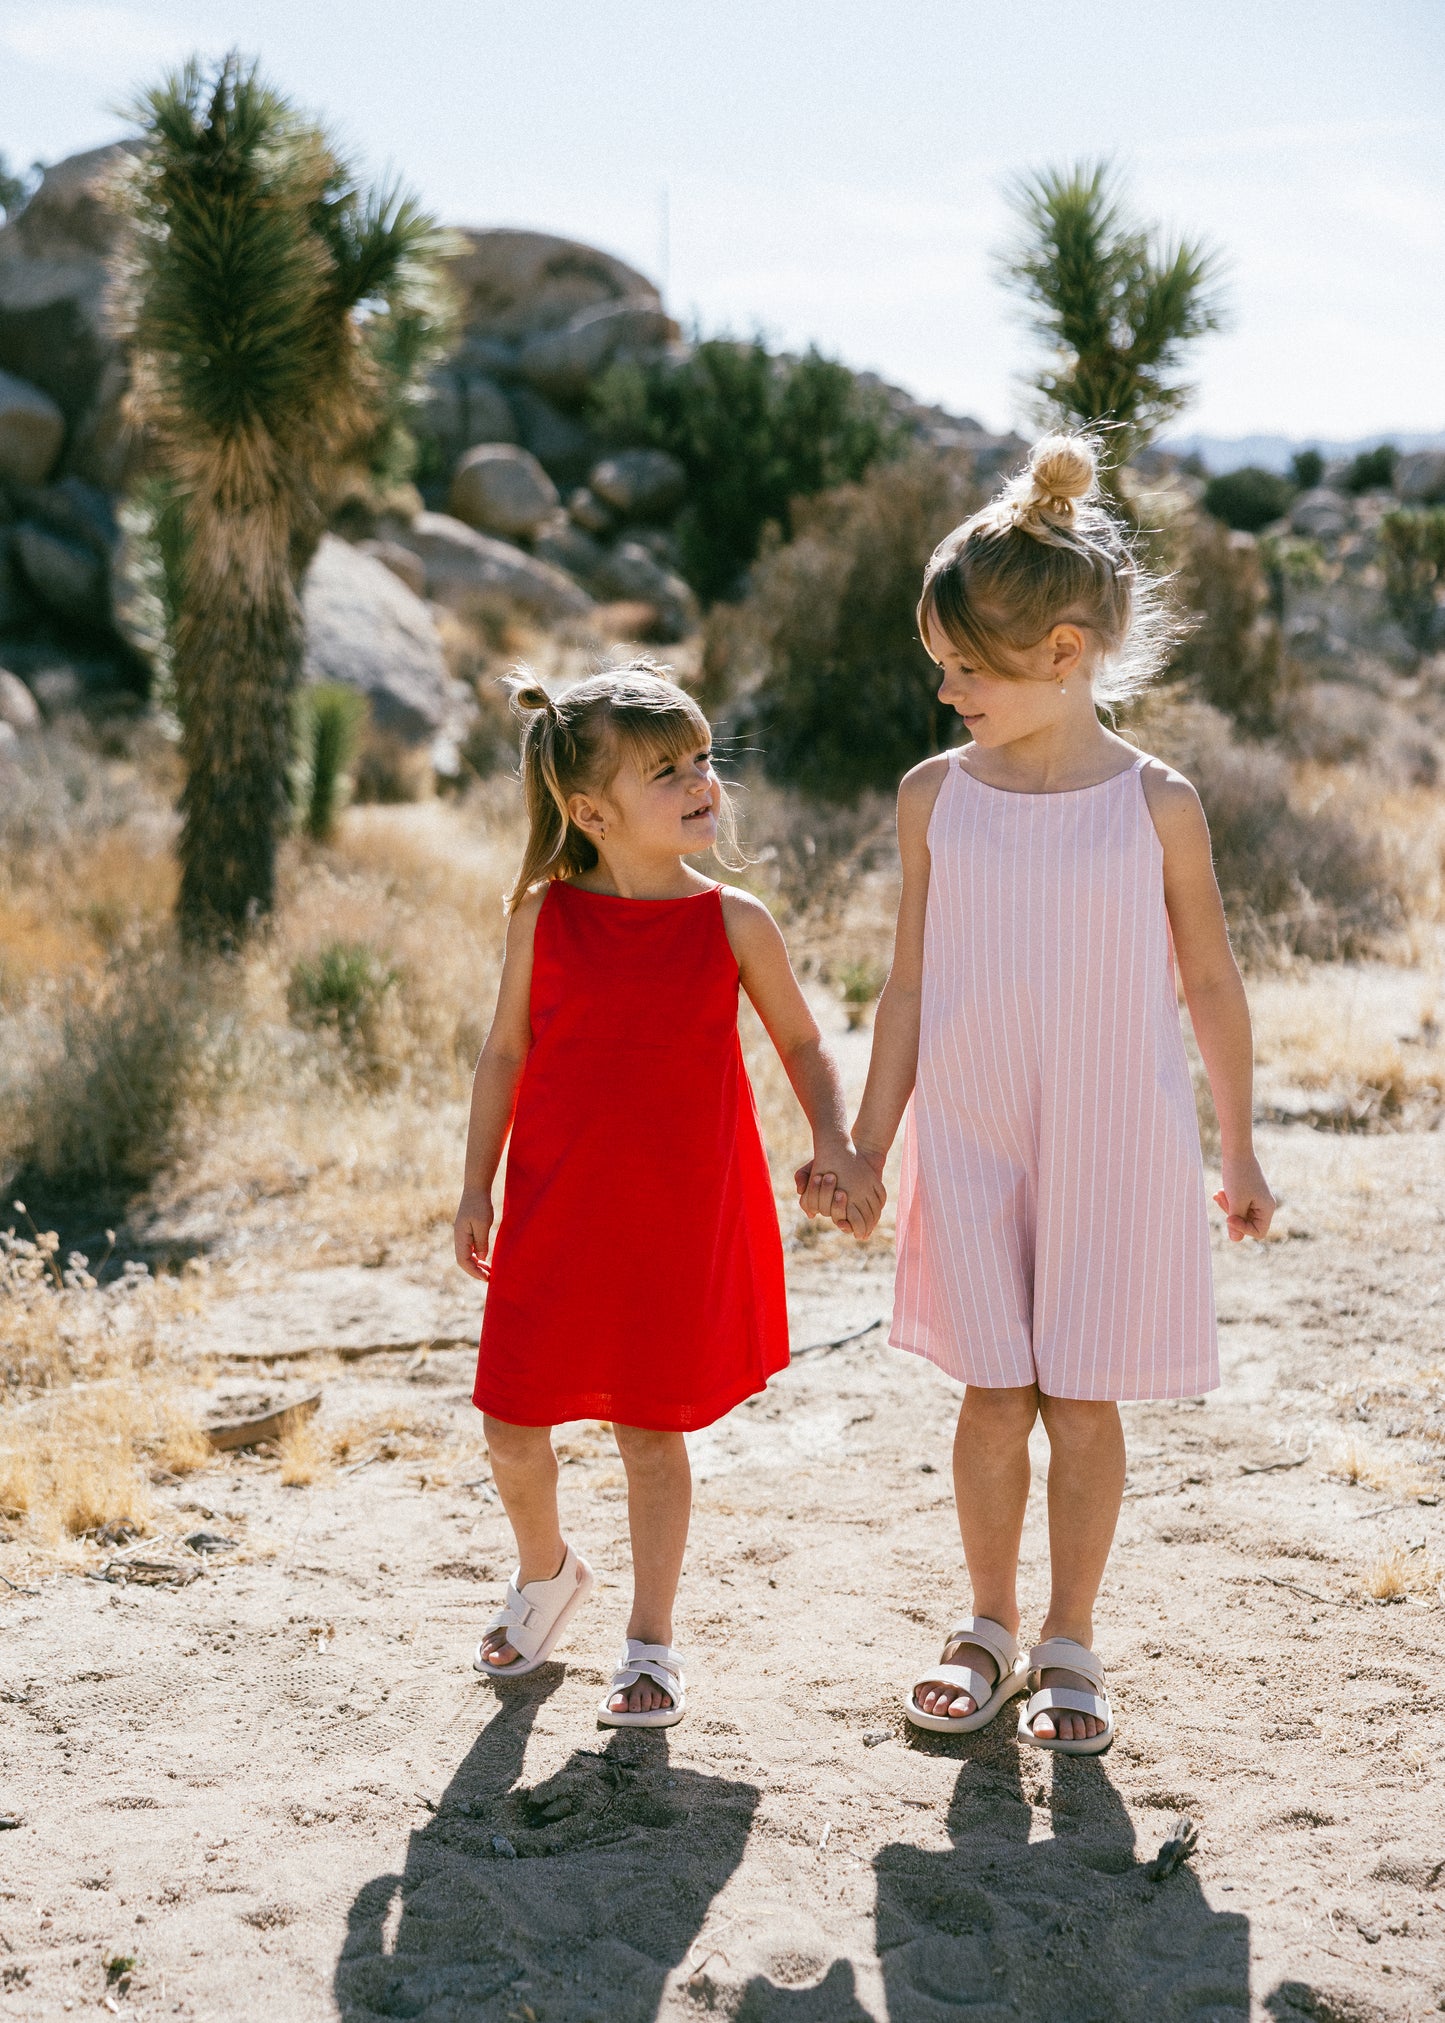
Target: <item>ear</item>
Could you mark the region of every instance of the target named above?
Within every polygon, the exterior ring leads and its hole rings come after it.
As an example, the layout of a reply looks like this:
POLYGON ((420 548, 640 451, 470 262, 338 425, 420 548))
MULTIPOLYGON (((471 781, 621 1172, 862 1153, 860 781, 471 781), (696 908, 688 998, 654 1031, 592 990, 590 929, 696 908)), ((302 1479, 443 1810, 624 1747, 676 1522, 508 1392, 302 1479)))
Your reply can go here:
POLYGON ((573 794, 567 802, 569 821, 595 845, 604 837, 606 826, 606 813, 595 800, 585 794, 573 794))
POLYGON ((1051 678, 1064 682, 1081 667, 1085 652, 1085 638, 1080 628, 1070 623, 1062 623, 1054 627, 1049 635, 1050 670, 1051 678))

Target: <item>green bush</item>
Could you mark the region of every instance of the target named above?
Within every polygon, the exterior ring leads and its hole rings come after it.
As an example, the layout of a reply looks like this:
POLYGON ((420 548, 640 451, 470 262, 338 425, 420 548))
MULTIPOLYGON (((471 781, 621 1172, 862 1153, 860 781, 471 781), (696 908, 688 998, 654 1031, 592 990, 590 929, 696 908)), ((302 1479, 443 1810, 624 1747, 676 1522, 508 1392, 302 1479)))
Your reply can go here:
POLYGON ((800 358, 773 356, 759 341, 704 340, 684 362, 620 363, 605 373, 594 394, 592 418, 601 436, 615 446, 650 446, 671 452, 689 474, 689 498, 676 526, 683 574, 707 602, 735 594, 770 522, 791 534, 793 501, 858 478, 898 440, 883 399, 862 386, 847 368, 811 350, 800 358))
POLYGON ((1391 487, 1399 457, 1398 449, 1392 444, 1384 443, 1371 450, 1359 453, 1348 467, 1341 481, 1342 489, 1356 494, 1374 490, 1387 490, 1391 487))
POLYGON ((340 683, 322 683, 302 690, 297 701, 305 772, 301 825, 312 840, 325 843, 332 835, 349 787, 347 773, 355 757, 368 714, 366 697, 340 683))
POLYGON ((1324 473, 1324 460, 1320 452, 1314 449, 1306 449, 1295 454, 1291 459, 1291 473, 1295 486, 1302 491, 1314 489, 1321 484, 1324 473))
POLYGON ((1277 474, 1256 466, 1245 466, 1211 478, 1204 491, 1202 502, 1207 512, 1230 528, 1241 531, 1256 532, 1284 515, 1295 492, 1290 482, 1277 474))
POLYGON ((1173 655, 1172 670, 1187 679, 1198 695, 1253 736, 1274 728, 1280 673, 1279 627, 1272 609, 1271 581, 1263 566, 1260 547, 1252 537, 1229 528, 1207 515, 1196 515, 1188 522, 1176 567, 1175 588, 1178 601, 1194 622, 1173 655))
POLYGON ((736 657, 752 670, 750 723, 769 775, 827 799, 850 800, 869 788, 891 790, 907 768, 959 738, 958 717, 937 701, 938 673, 917 639, 915 610, 925 564, 938 541, 980 502, 967 468, 921 451, 874 469, 860 484, 840 488, 797 506, 794 539, 765 553, 753 572, 752 589, 740 616, 745 638, 736 657))
POLYGON ((1379 525, 1387 606, 1414 646, 1422 653, 1429 650, 1433 642, 1437 598, 1445 583, 1445 506, 1420 510, 1396 509, 1386 514, 1379 525))
POLYGON ((371 945, 337 940, 323 946, 314 956, 297 958, 291 969, 287 993, 288 1010, 293 1022, 304 1029, 329 1031, 339 1043, 352 1071, 365 1081, 381 1086, 396 1077, 396 993, 402 977, 371 945))

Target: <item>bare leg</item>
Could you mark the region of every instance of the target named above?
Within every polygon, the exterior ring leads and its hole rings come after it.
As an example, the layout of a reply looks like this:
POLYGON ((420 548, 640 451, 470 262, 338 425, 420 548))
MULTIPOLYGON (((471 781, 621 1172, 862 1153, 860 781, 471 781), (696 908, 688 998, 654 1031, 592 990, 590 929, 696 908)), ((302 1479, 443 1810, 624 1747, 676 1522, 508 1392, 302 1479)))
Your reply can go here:
MULTIPOLYGON (((557 1497, 557 1466, 549 1428, 517 1426, 485 1415, 484 1426, 495 1485, 517 1541, 520 1584, 556 1578, 565 1559, 566 1547, 559 1528, 557 1497)), ((515 1662, 519 1654, 506 1642, 504 1630, 491 1631, 482 1641, 487 1660, 501 1669, 515 1662)))
MULTIPOLYGON (((690 1466, 683 1434, 617 1426, 613 1428, 628 1480, 629 1521, 634 1569, 634 1601, 626 1632, 629 1638, 650 1643, 671 1645, 672 1614, 690 1523, 691 1481, 690 1466)), ((672 1705, 670 1695, 646 1677, 610 1700, 612 1711, 646 1712, 672 1705)))
MULTIPOLYGON (((954 1444, 954 1480, 960 1530, 973 1593, 973 1613, 999 1623, 1013 1635, 1020 1624, 1016 1587, 1019 1550, 1030 1481, 1028 1440, 1040 1403, 1035 1386, 990 1389, 968 1386, 961 1408, 954 1444)), ((921 1710, 961 1719, 975 1710, 975 1701, 956 1686, 943 1682, 925 1683, 916 1688, 915 1699, 921 1710)), ((942 1663, 963 1663, 996 1680, 997 1666, 989 1652, 960 1640, 945 1646, 942 1663)))
MULTIPOLYGON (((1066 1637, 1092 1649, 1092 1611, 1109 1557, 1122 1499, 1126 1463, 1122 1425, 1116 1403, 1062 1399, 1040 1396, 1039 1406, 1051 1445, 1048 1494, 1052 1594, 1042 1637, 1066 1637)), ((1034 1733, 1079 1741, 1100 1734, 1105 1724, 1091 1716, 1045 1711, 1034 1719, 1034 1733)), ((1042 1675, 1043 1685, 1091 1690, 1089 1682, 1071 1671, 1052 1668, 1042 1675)))

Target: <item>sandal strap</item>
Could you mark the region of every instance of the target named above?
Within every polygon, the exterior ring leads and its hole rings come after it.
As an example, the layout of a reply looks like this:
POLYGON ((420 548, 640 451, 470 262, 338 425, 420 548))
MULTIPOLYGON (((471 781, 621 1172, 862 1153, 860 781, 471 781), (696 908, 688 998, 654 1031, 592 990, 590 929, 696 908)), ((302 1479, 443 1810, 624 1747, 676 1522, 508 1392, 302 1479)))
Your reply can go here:
POLYGON ((1014 1666, 1018 1655, 1018 1641, 1001 1625, 992 1619, 968 1616, 958 1620, 949 1630, 945 1639, 945 1648, 951 1642, 964 1641, 987 1651, 996 1661, 999 1679, 1014 1666))
POLYGON ((535 1655, 563 1607, 576 1590, 578 1583, 578 1562, 572 1547, 568 1546, 561 1571, 550 1580, 529 1582, 524 1589, 515 1576, 507 1584, 504 1603, 486 1626, 483 1638, 499 1629, 507 1631, 507 1643, 525 1660, 535 1655))
POLYGON ((1064 1638, 1051 1638, 1031 1647, 1028 1662, 1030 1674, 1048 1669, 1066 1669, 1079 1673, 1098 1689, 1102 1689, 1105 1682, 1104 1667, 1094 1652, 1075 1640, 1064 1638))
POLYGON ((1106 1698, 1077 1689, 1065 1688, 1047 1688, 1033 1694, 1027 1702, 1024 1718, 1030 1726, 1036 1714, 1053 1709, 1090 1716, 1106 1723, 1110 1720, 1110 1708, 1106 1698))
POLYGON ((666 1646, 628 1639, 619 1665, 613 1676, 608 1697, 637 1683, 645 1675, 667 1693, 676 1705, 685 1689, 682 1654, 666 1646))

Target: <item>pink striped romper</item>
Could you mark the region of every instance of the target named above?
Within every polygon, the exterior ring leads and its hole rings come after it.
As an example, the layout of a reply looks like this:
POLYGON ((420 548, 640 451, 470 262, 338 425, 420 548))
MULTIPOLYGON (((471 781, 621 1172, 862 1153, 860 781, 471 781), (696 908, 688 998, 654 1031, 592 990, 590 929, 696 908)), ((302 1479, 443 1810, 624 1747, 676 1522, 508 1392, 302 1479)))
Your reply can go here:
POLYGON ((1043 795, 991 788, 961 766, 954 750, 932 814, 918 1071, 903 1144, 892 1343, 981 1388, 1037 1385, 1046 1396, 1117 1401, 1199 1395, 1219 1382, 1208 1230, 1196 1113, 1179 1017, 1162 876, 1163 851, 1146 804, 1139 761, 1095 787, 1043 795))

